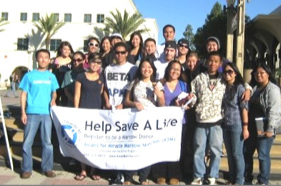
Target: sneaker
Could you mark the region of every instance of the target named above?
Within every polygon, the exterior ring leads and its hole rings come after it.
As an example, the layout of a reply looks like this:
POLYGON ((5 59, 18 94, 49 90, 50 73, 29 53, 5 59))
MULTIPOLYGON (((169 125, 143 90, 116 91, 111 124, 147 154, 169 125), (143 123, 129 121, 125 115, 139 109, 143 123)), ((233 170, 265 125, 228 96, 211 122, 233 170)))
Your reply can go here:
POLYGON ((258 181, 254 184, 257 185, 267 185, 264 183, 262 183, 258 181))
POLYGON ((118 173, 115 180, 113 180, 112 185, 122 185, 124 181, 124 177, 122 173, 118 172, 118 173))
POLYGON ((22 172, 20 176, 22 179, 27 179, 31 177, 32 173, 30 172, 22 172))
POLYGON ((208 184, 211 185, 217 185, 216 180, 216 178, 208 178, 208 184))
POLYGON ((202 178, 195 178, 191 183, 191 185, 202 185, 202 178))

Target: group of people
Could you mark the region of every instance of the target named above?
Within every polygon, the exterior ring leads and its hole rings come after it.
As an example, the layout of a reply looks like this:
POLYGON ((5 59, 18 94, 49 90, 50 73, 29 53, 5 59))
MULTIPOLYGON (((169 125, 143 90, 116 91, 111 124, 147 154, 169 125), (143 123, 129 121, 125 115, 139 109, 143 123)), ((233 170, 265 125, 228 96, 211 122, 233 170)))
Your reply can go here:
MULTIPOLYGON (((88 51, 85 55, 82 51, 74 52, 70 43, 66 41, 61 43, 57 51, 57 56, 51 63, 49 50, 41 49, 35 53, 39 68, 28 73, 23 78, 20 85, 22 90, 21 99, 22 121, 25 126, 24 135, 22 169, 21 178, 29 178, 32 173, 32 153, 31 149, 36 131, 40 128, 43 149, 42 160, 42 170, 47 177, 55 177, 53 166, 53 148, 51 142, 51 134, 52 122, 50 116, 50 105, 58 105, 78 108, 97 109, 112 109, 135 108, 140 111, 150 107, 173 106, 184 106, 187 113, 183 116, 181 154, 179 162, 161 162, 136 171, 116 170, 111 171, 112 179, 116 184, 130 185, 133 181, 133 174, 139 174, 139 184, 148 185, 147 179, 150 173, 156 183, 176 185, 182 178, 193 178, 192 185, 202 185, 204 181, 213 186, 218 178, 223 141, 226 147, 229 169, 229 184, 244 184, 244 181, 253 181, 253 154, 256 148, 258 150, 260 171, 258 178, 258 184, 268 184, 270 172, 270 150, 278 128, 280 124, 280 90, 270 70, 266 64, 260 64, 253 71, 253 76, 250 84, 245 83, 236 65, 223 57, 220 52, 220 43, 217 37, 211 36, 206 41, 207 56, 200 59, 196 52, 190 50, 187 40, 183 38, 175 43, 175 28, 171 25, 166 25, 163 29, 164 43, 157 46, 154 38, 148 38, 144 42, 140 33, 134 32, 131 36, 129 42, 125 42, 120 34, 114 33, 109 37, 105 37, 100 41, 94 37, 88 39, 88 51), (182 92, 189 93, 184 99, 177 99, 182 92), (263 131, 258 131, 260 124, 263 124, 263 131), (208 155, 210 159, 209 166, 205 160, 208 155), (185 103, 192 98, 189 105, 185 106, 185 103)), ((83 180, 87 175, 87 166, 81 162, 81 172, 75 176, 75 180, 83 180)), ((91 168, 90 176, 94 180, 101 179, 96 168, 91 168)))

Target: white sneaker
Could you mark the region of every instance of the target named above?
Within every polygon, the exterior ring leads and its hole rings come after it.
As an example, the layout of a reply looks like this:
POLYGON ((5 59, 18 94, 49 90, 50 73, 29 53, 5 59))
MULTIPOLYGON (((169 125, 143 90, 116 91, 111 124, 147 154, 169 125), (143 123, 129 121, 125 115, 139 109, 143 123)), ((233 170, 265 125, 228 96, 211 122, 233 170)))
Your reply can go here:
POLYGON ((191 183, 191 185, 202 185, 202 178, 195 178, 191 183))
POLYGON ((217 185, 216 180, 216 178, 208 178, 209 185, 217 185))

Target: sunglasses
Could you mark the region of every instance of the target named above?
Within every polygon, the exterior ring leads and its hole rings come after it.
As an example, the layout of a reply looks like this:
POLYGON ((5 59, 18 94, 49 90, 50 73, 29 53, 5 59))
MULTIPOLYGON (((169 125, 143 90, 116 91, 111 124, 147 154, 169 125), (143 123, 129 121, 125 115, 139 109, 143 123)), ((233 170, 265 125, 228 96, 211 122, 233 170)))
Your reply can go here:
POLYGON ((77 59, 72 60, 75 62, 79 62, 79 63, 83 61, 83 59, 79 58, 77 59))
POLYGON ((92 46, 99 47, 99 44, 95 43, 88 43, 88 46, 92 46))
POLYGON ((188 48, 188 46, 187 45, 179 44, 180 47, 188 48))
POLYGON ((90 60, 89 63, 95 63, 99 65, 103 64, 102 63, 101 61, 97 61, 94 59, 92 60, 90 60))
POLYGON ((126 54, 126 51, 115 51, 115 53, 116 55, 121 54, 123 55, 126 54))
POLYGON ((223 74, 227 74, 231 75, 235 72, 231 70, 227 70, 223 72, 225 73, 223 74))

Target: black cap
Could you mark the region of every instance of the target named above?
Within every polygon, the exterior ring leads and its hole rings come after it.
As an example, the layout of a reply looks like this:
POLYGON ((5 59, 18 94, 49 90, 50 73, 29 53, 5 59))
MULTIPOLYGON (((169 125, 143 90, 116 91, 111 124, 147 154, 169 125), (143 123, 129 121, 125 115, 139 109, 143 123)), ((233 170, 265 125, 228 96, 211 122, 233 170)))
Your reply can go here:
POLYGON ((178 45, 182 44, 186 44, 188 47, 188 40, 183 38, 178 41, 178 45))
POLYGON ((172 48, 176 50, 177 49, 177 45, 175 41, 166 41, 165 44, 165 49, 168 48, 172 48))

